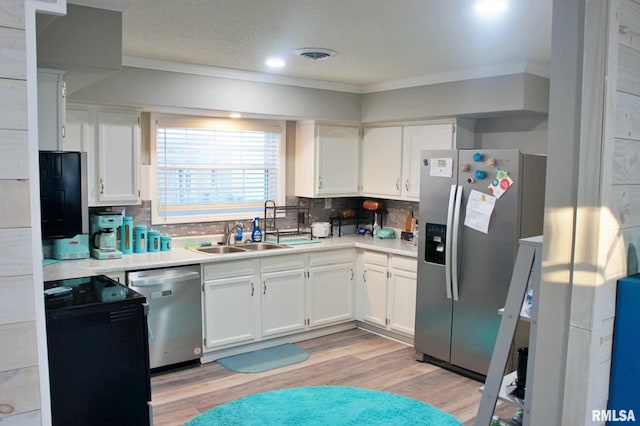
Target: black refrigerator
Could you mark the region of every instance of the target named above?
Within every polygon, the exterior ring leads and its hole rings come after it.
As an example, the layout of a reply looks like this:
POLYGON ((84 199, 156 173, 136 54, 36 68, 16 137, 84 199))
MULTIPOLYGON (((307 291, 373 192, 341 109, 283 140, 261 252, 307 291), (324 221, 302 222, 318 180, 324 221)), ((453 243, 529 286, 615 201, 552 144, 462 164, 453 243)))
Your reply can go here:
POLYGON ((94 426, 119 425, 150 425, 152 415, 150 405, 151 396, 148 347, 147 308, 145 297, 104 275, 44 282, 52 421, 52 425, 90 425, 94 426))

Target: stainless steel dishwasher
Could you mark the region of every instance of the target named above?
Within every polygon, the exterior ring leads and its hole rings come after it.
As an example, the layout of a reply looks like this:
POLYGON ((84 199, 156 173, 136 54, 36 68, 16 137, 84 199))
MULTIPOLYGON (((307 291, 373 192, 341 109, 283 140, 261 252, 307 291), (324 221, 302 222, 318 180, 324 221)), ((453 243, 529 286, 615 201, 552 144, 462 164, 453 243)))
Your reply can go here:
POLYGON ((126 280, 127 286, 146 297, 149 308, 148 318, 149 340, 149 354, 150 368, 156 368, 198 359, 202 354, 202 311, 201 302, 202 294, 199 264, 191 266, 130 272, 126 273, 126 280))

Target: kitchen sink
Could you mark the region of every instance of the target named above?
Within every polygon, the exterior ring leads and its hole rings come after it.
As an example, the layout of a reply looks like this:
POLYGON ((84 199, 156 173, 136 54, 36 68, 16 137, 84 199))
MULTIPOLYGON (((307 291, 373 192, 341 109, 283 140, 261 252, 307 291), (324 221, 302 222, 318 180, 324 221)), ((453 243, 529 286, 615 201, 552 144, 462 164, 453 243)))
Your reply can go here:
POLYGON ((219 245, 218 246, 202 247, 198 248, 194 250, 202 253, 215 254, 236 253, 245 251, 243 249, 231 246, 219 245))
POLYGON ((288 247, 283 245, 272 243, 262 242, 259 242, 255 243, 246 243, 241 245, 242 249, 249 250, 263 250, 276 249, 284 248, 288 247))

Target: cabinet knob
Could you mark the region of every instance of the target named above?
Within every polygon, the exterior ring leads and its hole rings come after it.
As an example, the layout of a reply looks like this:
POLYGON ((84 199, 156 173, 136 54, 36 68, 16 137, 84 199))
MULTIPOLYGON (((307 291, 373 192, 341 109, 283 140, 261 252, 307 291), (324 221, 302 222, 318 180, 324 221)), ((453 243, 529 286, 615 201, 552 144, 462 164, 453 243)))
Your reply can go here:
POLYGON ((250 283, 251 287, 251 297, 255 296, 254 295, 254 283, 252 282, 250 283))
POLYGON ((408 191, 409 191, 409 179, 407 179, 405 183, 405 190, 408 191))
POLYGON ((322 178, 321 175, 318 179, 318 189, 322 189, 322 178))
POLYGON ((396 188, 399 192, 400 188, 400 178, 397 178, 396 183, 396 188))

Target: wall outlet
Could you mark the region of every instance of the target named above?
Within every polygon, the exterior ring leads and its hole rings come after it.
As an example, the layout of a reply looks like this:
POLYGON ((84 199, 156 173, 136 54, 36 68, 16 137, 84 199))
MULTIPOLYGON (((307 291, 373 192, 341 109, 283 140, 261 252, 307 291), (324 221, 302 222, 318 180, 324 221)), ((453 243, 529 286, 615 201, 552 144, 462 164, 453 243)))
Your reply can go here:
POLYGON ((331 198, 326 198, 325 201, 325 209, 331 209, 331 203, 332 205, 331 200, 332 202, 331 198))

